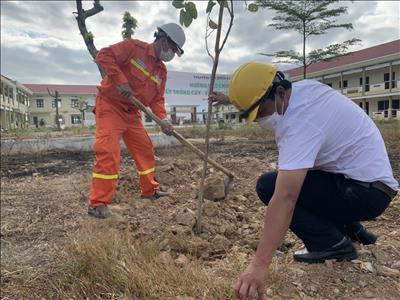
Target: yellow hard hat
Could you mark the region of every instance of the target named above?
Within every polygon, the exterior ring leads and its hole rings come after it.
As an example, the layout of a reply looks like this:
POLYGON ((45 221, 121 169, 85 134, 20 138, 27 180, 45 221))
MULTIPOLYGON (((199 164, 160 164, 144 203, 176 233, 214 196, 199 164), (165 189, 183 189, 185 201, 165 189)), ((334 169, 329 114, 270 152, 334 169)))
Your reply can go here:
POLYGON ((229 90, 228 94, 231 102, 239 111, 243 112, 250 111, 245 121, 249 123, 256 119, 259 107, 260 100, 271 86, 278 70, 275 66, 267 64, 255 62, 252 62, 241 65, 234 73, 230 81, 229 90))

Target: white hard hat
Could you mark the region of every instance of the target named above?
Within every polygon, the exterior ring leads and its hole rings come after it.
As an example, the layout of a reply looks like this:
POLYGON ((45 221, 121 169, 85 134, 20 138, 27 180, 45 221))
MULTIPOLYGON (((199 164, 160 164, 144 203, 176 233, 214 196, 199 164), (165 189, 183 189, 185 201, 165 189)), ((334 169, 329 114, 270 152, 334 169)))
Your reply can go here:
POLYGON ((183 30, 180 26, 174 23, 169 23, 163 25, 159 27, 157 27, 158 30, 165 33, 167 37, 171 40, 177 45, 179 51, 177 56, 181 56, 184 52, 182 48, 186 40, 184 31, 183 30))

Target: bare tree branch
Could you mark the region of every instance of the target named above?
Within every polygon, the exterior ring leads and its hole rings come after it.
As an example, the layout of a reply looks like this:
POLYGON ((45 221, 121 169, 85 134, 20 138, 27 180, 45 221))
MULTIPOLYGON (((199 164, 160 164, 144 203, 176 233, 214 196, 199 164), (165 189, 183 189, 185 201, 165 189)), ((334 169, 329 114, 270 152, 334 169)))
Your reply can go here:
POLYGON ((55 98, 56 96, 55 95, 50 93, 49 89, 47 88, 48 93, 50 96, 55 98))
POLYGON ((230 15, 230 23, 224 39, 220 48, 219 51, 220 52, 222 51, 229 35, 233 24, 234 17, 233 4, 233 0, 230 0, 231 8, 227 7, 228 11, 230 15))
POLYGON ((85 19, 94 15, 100 12, 104 9, 100 4, 100 0, 94 0, 93 7, 90 9, 84 12, 84 17, 85 19))
POLYGON ((77 14, 76 18, 80 32, 83 38, 89 52, 93 58, 94 60, 96 56, 98 51, 95 46, 93 41, 93 37, 88 31, 85 23, 86 19, 87 18, 96 14, 102 11, 104 9, 103 8, 100 4, 99 0, 95 0, 93 4, 93 8, 89 9, 91 10, 85 11, 82 7, 82 0, 76 0, 77 8, 77 14))
POLYGON ((205 40, 206 50, 208 54, 214 63, 214 57, 211 53, 208 46, 208 38, 212 33, 215 30, 211 30, 210 34, 208 31, 209 31, 209 27, 210 13, 208 13, 208 15, 206 19, 206 27, 205 40))
MULTIPOLYGON (((82 8, 82 0, 76 0, 77 10, 78 11, 74 14, 78 15, 75 17, 77 21, 79 29, 84 41, 87 48, 89 52, 93 59, 95 59, 98 52, 94 44, 93 38, 93 34, 87 30, 86 23, 86 19, 104 10, 104 9, 100 4, 100 0, 94 0, 93 7, 86 11, 82 8)), ((99 68, 100 73, 103 78, 105 76, 104 72, 99 68)))

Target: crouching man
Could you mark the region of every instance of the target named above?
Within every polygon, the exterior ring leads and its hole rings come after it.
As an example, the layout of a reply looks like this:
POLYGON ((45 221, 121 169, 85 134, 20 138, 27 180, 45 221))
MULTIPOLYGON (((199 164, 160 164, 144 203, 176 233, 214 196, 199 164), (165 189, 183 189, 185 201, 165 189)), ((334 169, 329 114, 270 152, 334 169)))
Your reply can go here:
POLYGON ((314 263, 321 263, 328 259, 352 260, 358 256, 351 240, 367 244, 376 242, 376 236, 365 229, 359 222, 372 219, 382 214, 397 193, 398 183, 394 178, 383 139, 377 127, 368 115, 348 98, 326 85, 314 80, 304 80, 292 84, 283 74, 270 65, 259 63, 247 63, 238 68, 233 75, 229 87, 229 96, 216 92, 210 95, 210 101, 219 104, 234 104, 248 122, 257 121, 261 127, 274 132, 279 153, 278 163, 280 171, 264 173, 259 179, 256 186, 257 193, 262 202, 268 205, 260 241, 254 258, 240 276, 235 286, 236 296, 241 299, 262 299, 268 273, 268 268, 289 227, 303 242, 305 247, 294 253, 294 259, 299 262, 314 263))

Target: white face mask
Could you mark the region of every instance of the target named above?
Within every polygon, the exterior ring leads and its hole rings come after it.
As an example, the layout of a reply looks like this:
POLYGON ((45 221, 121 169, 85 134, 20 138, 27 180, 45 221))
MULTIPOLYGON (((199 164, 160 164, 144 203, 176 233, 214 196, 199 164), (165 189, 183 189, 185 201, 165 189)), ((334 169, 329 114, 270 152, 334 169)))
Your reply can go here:
POLYGON ((168 51, 164 51, 161 49, 160 55, 160 59, 165 62, 171 61, 174 57, 175 55, 174 51, 170 48, 169 47, 168 51))
POLYGON ((272 115, 264 117, 258 119, 258 123, 261 128, 267 130, 275 132, 276 128, 278 125, 282 117, 282 115, 280 115, 276 112, 275 111, 272 115))
POLYGON ((271 115, 260 118, 259 117, 257 121, 259 125, 262 129, 263 129, 275 132, 275 131, 283 116, 284 104, 283 102, 282 105, 282 114, 278 114, 277 110, 277 106, 276 97, 275 95, 275 112, 271 115))

